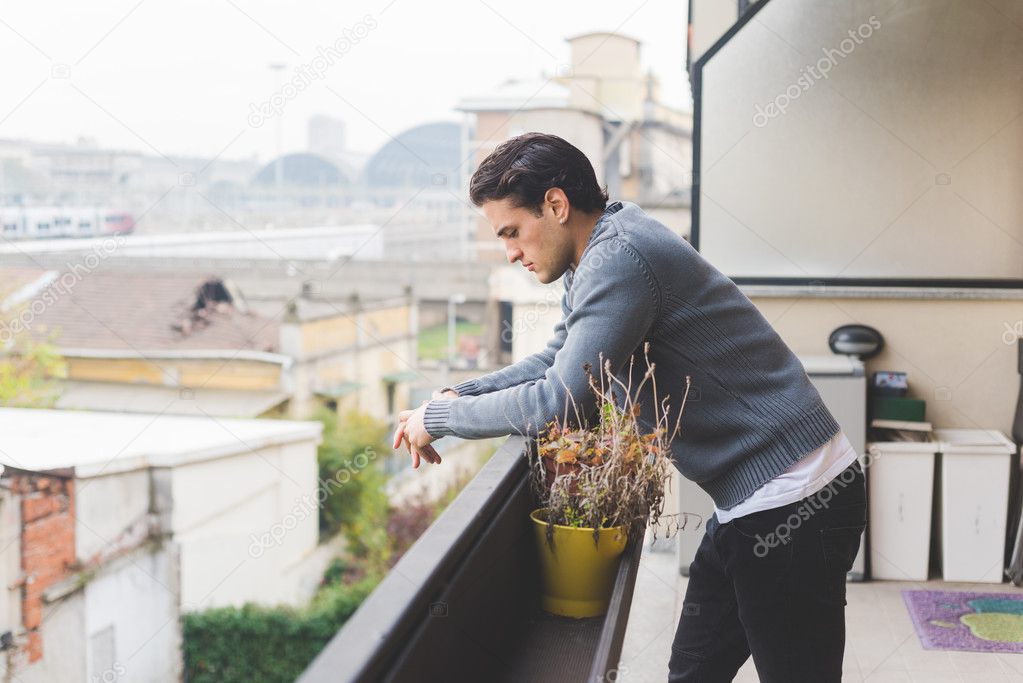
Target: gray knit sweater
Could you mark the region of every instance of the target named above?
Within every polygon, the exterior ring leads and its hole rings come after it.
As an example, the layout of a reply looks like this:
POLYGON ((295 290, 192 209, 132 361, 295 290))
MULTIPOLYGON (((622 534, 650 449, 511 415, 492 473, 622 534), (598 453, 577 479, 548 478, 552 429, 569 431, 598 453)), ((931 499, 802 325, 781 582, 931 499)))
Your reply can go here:
MULTIPOLYGON (((564 275, 563 317, 546 349, 509 367, 457 385, 458 398, 433 399, 426 408, 425 426, 431 437, 454 435, 468 439, 513 434, 536 436, 554 416, 595 416, 596 399, 589 387, 583 364, 599 369, 599 355, 611 360, 613 374, 626 380, 629 358, 635 356, 633 388, 646 370, 642 345, 649 340, 659 399, 669 395, 669 422, 673 427, 688 375, 692 380, 679 434, 672 445, 672 458, 679 471, 707 491, 720 509, 732 508, 805 455, 816 450, 836 434, 840 428, 808 378, 800 362, 750 300, 685 241, 630 202, 614 202, 596 223, 578 266, 564 275)), ((641 422, 653 417, 652 387, 649 381, 641 397, 641 422)))

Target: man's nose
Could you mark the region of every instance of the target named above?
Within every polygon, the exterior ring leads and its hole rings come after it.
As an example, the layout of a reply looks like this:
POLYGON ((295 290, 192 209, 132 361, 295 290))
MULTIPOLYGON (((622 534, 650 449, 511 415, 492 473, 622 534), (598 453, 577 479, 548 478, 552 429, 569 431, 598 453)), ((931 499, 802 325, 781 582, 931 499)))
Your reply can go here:
POLYGON ((510 263, 513 264, 522 257, 522 253, 520 249, 516 248, 508 248, 507 251, 507 256, 510 263))

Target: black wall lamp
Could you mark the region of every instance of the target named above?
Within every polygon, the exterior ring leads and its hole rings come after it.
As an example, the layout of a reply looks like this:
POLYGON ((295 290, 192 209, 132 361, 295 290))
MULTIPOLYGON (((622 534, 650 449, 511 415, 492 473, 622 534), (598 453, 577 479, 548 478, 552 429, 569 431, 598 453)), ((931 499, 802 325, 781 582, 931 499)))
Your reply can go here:
POLYGON ((858 356, 862 361, 871 358, 879 354, 884 347, 884 339, 880 332, 869 326, 858 324, 837 327, 829 336, 829 346, 834 353, 838 354, 858 356))

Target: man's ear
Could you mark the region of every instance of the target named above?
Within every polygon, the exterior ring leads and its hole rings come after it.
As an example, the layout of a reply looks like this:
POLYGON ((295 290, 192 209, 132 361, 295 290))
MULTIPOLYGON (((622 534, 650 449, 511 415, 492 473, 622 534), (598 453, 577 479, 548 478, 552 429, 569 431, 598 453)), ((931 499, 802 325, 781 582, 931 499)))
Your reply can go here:
POLYGON ((570 212, 570 206, 564 191, 559 188, 549 188, 545 194, 544 198, 552 210, 554 218, 563 225, 568 221, 570 212))

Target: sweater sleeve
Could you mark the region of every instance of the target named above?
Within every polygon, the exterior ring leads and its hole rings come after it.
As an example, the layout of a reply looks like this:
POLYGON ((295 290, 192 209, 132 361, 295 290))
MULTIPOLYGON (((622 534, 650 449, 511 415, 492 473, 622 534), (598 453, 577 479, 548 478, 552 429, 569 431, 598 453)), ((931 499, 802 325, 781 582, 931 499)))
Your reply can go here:
POLYGON ((553 336, 547 344, 545 349, 504 368, 473 379, 466 380, 452 387, 461 397, 478 395, 498 391, 527 382, 537 380, 543 377, 549 368, 553 365, 556 353, 563 347, 567 334, 565 320, 569 312, 566 291, 561 299, 562 317, 555 327, 553 336))
POLYGON ((631 246, 614 237, 593 245, 574 277, 571 289, 571 310, 564 320, 565 338, 562 347, 555 352, 553 362, 540 378, 481 395, 431 400, 425 409, 424 426, 433 438, 449 435, 473 439, 513 434, 535 436, 556 416, 592 415, 596 408, 596 398, 591 391, 584 367, 588 362, 595 376, 599 371, 602 358, 611 362, 611 370, 618 378, 634 351, 642 344, 659 312, 660 290, 649 268, 631 246))

